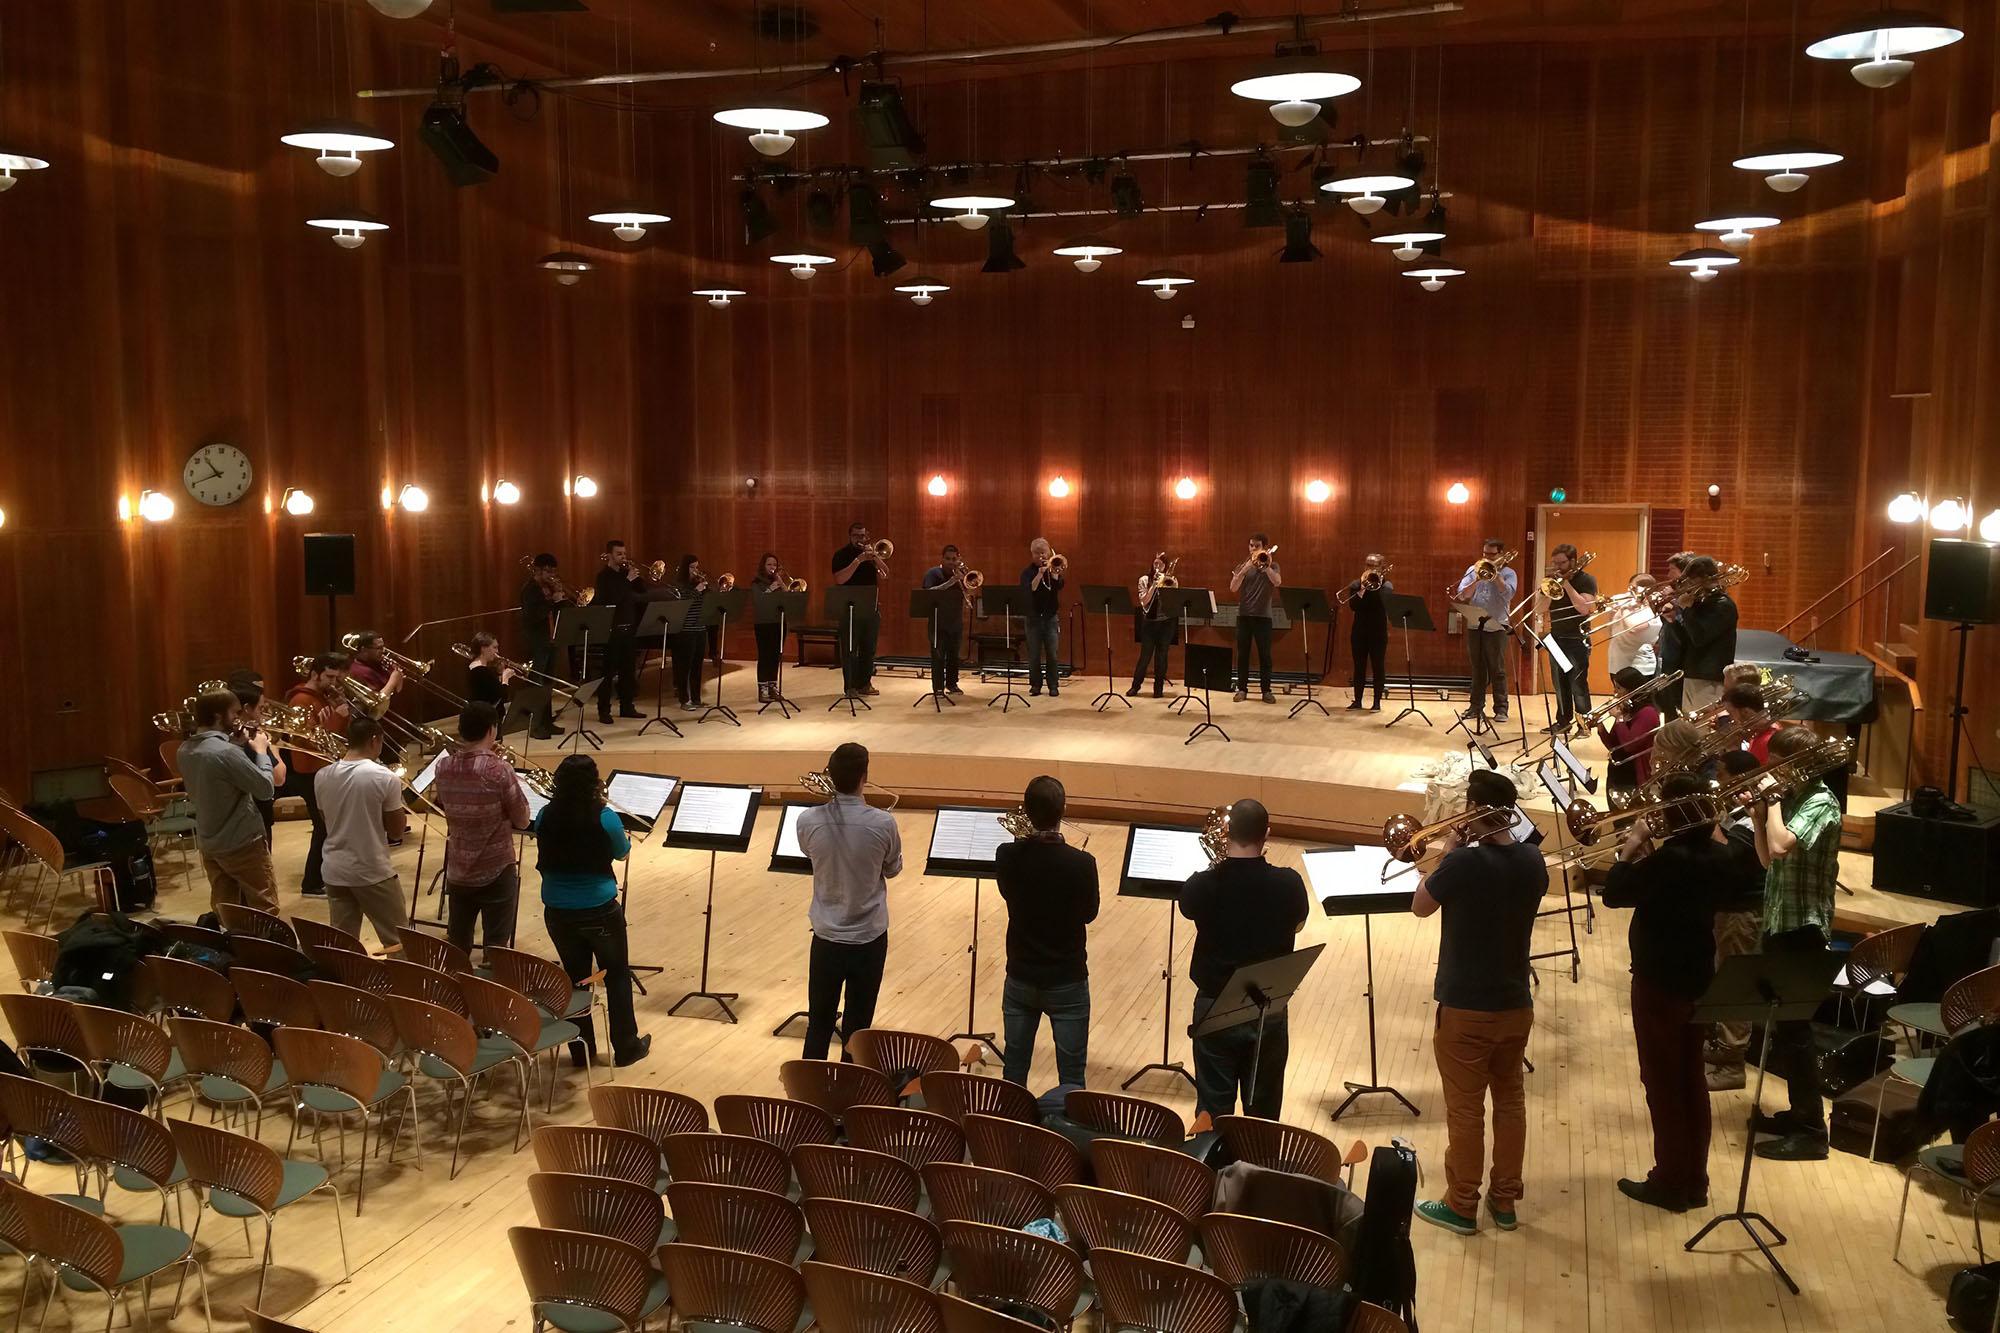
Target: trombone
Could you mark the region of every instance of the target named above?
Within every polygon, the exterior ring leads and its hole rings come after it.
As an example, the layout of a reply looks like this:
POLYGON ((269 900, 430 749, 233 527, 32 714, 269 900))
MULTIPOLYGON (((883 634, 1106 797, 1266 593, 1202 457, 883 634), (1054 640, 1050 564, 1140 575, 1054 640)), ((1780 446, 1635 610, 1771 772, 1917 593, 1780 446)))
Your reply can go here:
MULTIPOLYGON (((1365 592, 1378 591, 1384 584, 1386 574, 1395 568, 1392 562, 1381 566, 1365 570, 1356 580, 1365 592)), ((1351 600, 1347 588, 1342 588, 1336 595, 1335 600, 1338 605, 1347 605, 1351 600)))
MULTIPOLYGON (((1657 790, 1660 780, 1677 772, 1696 771, 1724 754, 1745 744, 1759 727, 1794 712, 1810 696, 1786 678, 1767 682, 1760 686, 1763 698, 1763 716, 1755 720, 1735 721, 1704 736, 1699 746, 1677 762, 1663 761, 1655 764, 1648 786, 1650 790, 1657 790)), ((1727 704, 1718 700, 1692 715, 1700 726, 1711 724, 1726 713, 1727 704)))
POLYGON ((1561 597, 1571 575, 1585 568, 1596 558, 1596 551, 1584 551, 1566 573, 1560 575, 1554 574, 1543 577, 1536 587, 1507 613, 1510 623, 1516 621, 1533 603, 1538 596, 1552 603, 1561 597))
MULTIPOLYGON (((826 769, 804 773, 799 780, 799 784, 807 793, 829 800, 838 794, 826 769)), ((881 808, 892 811, 900 801, 899 794, 869 782, 864 782, 864 793, 871 788, 888 796, 888 804, 881 808)))
MULTIPOLYGON (((1025 810, 1025 805, 1021 804, 999 815, 998 820, 1005 831, 1016 840, 1029 838, 1039 831, 1033 825, 1025 810)), ((1081 831, 1078 826, 1065 819, 1060 821, 1059 828, 1063 828, 1081 831)), ((1088 832, 1083 832, 1078 847, 1087 846, 1089 839, 1088 832)))
MULTIPOLYGON (((1495 559, 1480 558, 1472 564, 1472 578, 1475 583, 1491 582, 1499 577, 1501 571, 1515 560, 1518 554, 1515 550, 1508 549, 1495 559)), ((1463 580, 1446 587, 1446 601, 1455 604, 1463 603, 1464 599, 1460 592, 1463 580)))
POLYGON ((1165 566, 1163 573, 1150 585, 1156 590, 1163 588, 1178 588, 1180 584, 1176 572, 1180 555, 1168 560, 1166 551, 1160 551, 1157 557, 1165 566))
POLYGON ((1069 564, 1067 556, 1059 553, 1051 554, 1044 566, 1049 576, 1059 580, 1065 578, 1069 564))
MULTIPOLYGON (((558 575, 550 573, 544 586, 555 595, 558 602, 566 601, 578 607, 588 606, 595 595, 595 588, 572 589, 565 584, 558 575)), ((542 577, 535 568, 533 555, 523 555, 519 562, 538 582, 542 577)))
POLYGON ((1383 870, 1382 883, 1417 868, 1444 839, 1455 838, 1456 843, 1470 843, 1512 827, 1515 813, 1509 808, 1477 804, 1430 824, 1422 824, 1416 817, 1403 812, 1393 816, 1383 826, 1383 842, 1392 860, 1403 863, 1405 869, 1392 872, 1386 863, 1383 870))
POLYGON ((1261 549, 1253 558, 1252 562, 1260 569, 1268 569, 1272 563, 1273 559, 1278 548, 1276 544, 1272 544, 1261 549))
POLYGON ((1630 690, 1620 694, 1584 714, 1574 717, 1568 733, 1552 732, 1537 740, 1510 761, 1510 768, 1517 773, 1525 773, 1536 763, 1544 752, 1552 754, 1554 745, 1560 738, 1589 736, 1605 719, 1615 715, 1625 704, 1640 702, 1680 681, 1684 673, 1677 670, 1663 675, 1657 675, 1630 690))
POLYGON ((961 589, 965 610, 970 613, 974 608, 975 597, 983 588, 985 580, 982 571, 970 570, 961 565, 955 579, 961 589))
MULTIPOLYGON (((542 686, 566 696, 573 694, 576 686, 563 678, 542 671, 499 655, 493 664, 510 672, 532 685, 542 686)), ((469 644, 456 642, 451 645, 451 652, 469 662, 475 661, 478 654, 469 644)))
MULTIPOLYGON (((462 709, 467 701, 465 697, 431 679, 436 659, 426 660, 413 659, 385 646, 384 655, 392 666, 402 671, 405 677, 442 699, 449 706, 462 709)), ((350 633, 341 637, 342 647, 355 651, 358 635, 350 633)))

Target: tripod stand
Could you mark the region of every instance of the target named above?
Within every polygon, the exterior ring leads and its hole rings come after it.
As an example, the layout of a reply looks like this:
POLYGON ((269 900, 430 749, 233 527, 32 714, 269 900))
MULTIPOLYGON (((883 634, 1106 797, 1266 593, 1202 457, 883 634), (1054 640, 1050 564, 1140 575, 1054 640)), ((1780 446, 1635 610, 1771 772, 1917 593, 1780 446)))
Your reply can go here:
POLYGON ((1017 585, 997 587, 989 584, 981 589, 981 609, 990 616, 996 607, 1002 619, 1006 658, 1003 668, 1003 693, 988 700, 988 707, 999 702, 1005 715, 1015 701, 1025 708, 1032 708, 1027 698, 1014 688, 1014 669, 1011 630, 1014 617, 1019 616, 1025 625, 1032 609, 1028 590, 1017 585))
POLYGON ((1346 1081, 1347 1096, 1331 1113, 1331 1119, 1338 1120, 1362 1095, 1383 1094, 1392 1096, 1414 1115, 1422 1114, 1410 1099, 1393 1086, 1380 1083, 1379 1078, 1377 1022, 1372 959, 1372 914, 1363 911, 1364 937, 1364 954, 1366 962, 1366 987, 1365 994, 1368 1022, 1370 1068, 1367 1083, 1346 1081))
POLYGON ((1133 1085, 1148 1074, 1156 1071, 1180 1075, 1192 1086, 1195 1081, 1184 1062, 1170 1059, 1173 1018, 1172 1006, 1176 924, 1179 911, 1177 902, 1169 900, 1167 904, 1169 925, 1165 959, 1161 973, 1164 984, 1162 1046, 1160 1058, 1141 1067, 1120 1085, 1122 1089, 1129 1091, 1133 1085))
POLYGON ((803 711, 783 695, 783 670, 786 627, 790 614, 804 615, 806 607, 806 594, 774 588, 756 595, 753 599, 755 622, 760 631, 766 625, 775 624, 777 652, 775 662, 775 681, 769 696, 758 708, 759 715, 775 705, 780 709, 781 717, 789 720, 794 711, 803 711))
POLYGON ((971 1040, 982 1044, 1004 1061, 1004 1053, 995 1041, 996 1033, 976 1031, 976 995, 980 921, 979 902, 980 877, 974 875, 971 935, 967 951, 969 958, 967 1016, 964 1030, 953 1034, 947 1040, 954 1043, 961 1040, 971 1040))
POLYGON ((836 619, 845 621, 847 650, 842 659, 843 693, 827 708, 830 712, 844 705, 849 707, 851 717, 855 716, 856 707, 872 711, 871 707, 847 678, 858 649, 857 622, 860 615, 877 615, 877 588, 865 586, 828 589, 825 603, 836 619))
POLYGON ((1406 706, 1384 725, 1391 728, 1408 716, 1417 716, 1428 727, 1435 725, 1417 705, 1414 681, 1413 653, 1410 635, 1412 629, 1433 631, 1435 626, 1421 598, 1411 595, 1386 592, 1382 596, 1386 616, 1393 622, 1400 624, 1405 651, 1406 706))
POLYGON ((670 673, 670 641, 684 629, 690 603, 675 598, 650 602, 634 634, 649 638, 656 628, 660 635, 660 653, 656 679, 656 705, 654 717, 643 724, 639 733, 642 737, 655 726, 663 726, 679 738, 685 736, 667 713, 664 703, 664 684, 670 673))
POLYGON ((1285 586, 1280 589, 1281 603, 1289 621, 1300 627, 1304 673, 1305 697, 1294 704, 1287 714, 1289 720, 1307 708, 1317 708, 1323 716, 1330 716, 1329 710, 1314 697, 1314 675, 1310 644, 1310 624, 1316 621, 1327 626, 1330 640, 1332 632, 1333 611, 1328 597, 1324 589, 1285 586))
POLYGON ((676 1016, 682 1007, 697 998, 710 1000, 719 1007, 726 1021, 734 1025, 738 1020, 729 1002, 739 998, 736 992, 714 992, 709 989, 709 971, 714 903, 715 870, 717 851, 711 848, 709 865, 706 900, 703 912, 704 923, 702 953, 698 987, 683 995, 668 1011, 669 1016, 676 1016))

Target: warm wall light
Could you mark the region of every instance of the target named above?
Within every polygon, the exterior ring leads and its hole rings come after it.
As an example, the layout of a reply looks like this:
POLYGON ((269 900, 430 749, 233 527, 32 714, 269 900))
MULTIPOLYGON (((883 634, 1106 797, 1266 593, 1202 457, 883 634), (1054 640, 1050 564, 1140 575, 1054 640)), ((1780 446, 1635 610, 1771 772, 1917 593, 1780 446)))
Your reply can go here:
POLYGON ((948 486, 941 474, 934 474, 927 484, 926 489, 931 496, 942 497, 948 493, 948 486))
POLYGON ((1935 529, 1943 531, 1959 531, 1971 526, 1972 512, 1961 498, 1953 497, 1940 502, 1930 510, 1930 524, 1935 529))
POLYGON ((1449 486, 1445 497, 1449 503, 1456 505, 1462 505, 1468 502, 1470 495, 1468 487, 1463 482, 1454 482, 1449 486))
MULTIPOLYGON (((1981 520, 1978 529, 1981 539, 1990 542, 2000 542, 2000 509, 1994 509, 1981 520)), ((0 524, 4 524, 4 514, 0 514, 0 524)))
POLYGON ((1067 497, 1071 490, 1070 484, 1064 476, 1058 475, 1048 483, 1047 491, 1051 497, 1059 499, 1067 497))
POLYGON ((1925 512, 1922 498, 1915 492, 1906 490, 1892 499, 1887 508, 1887 516, 1891 522, 1904 525, 1916 522, 1922 518, 1925 512))
POLYGON ((1175 485, 1174 490, 1175 497, 1185 502, 1194 499, 1198 492, 1198 487, 1192 478, 1188 476, 1182 476, 1175 485))
POLYGON ((142 518, 155 523, 164 522, 171 519, 175 512, 175 504, 172 498, 164 493, 150 490, 142 490, 138 504, 138 512, 142 518))
POLYGON ((398 502, 407 512, 421 513, 426 511, 430 502, 427 492, 422 488, 412 483, 404 485, 398 495, 398 502))
POLYGON ((4 529, 6 521, 6 516, 4 508, 0 508, 0 529, 4 529))
POLYGON ((1330 498, 1332 488, 1323 479, 1315 478, 1308 483, 1305 489, 1305 495, 1309 502, 1320 505, 1330 498))
POLYGON ((503 478, 494 484, 492 492, 493 499, 503 505, 517 504, 521 497, 521 490, 516 483, 503 478))
POLYGON ((1711 483, 1706 489, 1707 495, 1712 499, 1719 498, 1721 494, 1721 488, 1719 484, 1711 483))
POLYGON ((565 494, 572 495, 577 498, 592 498, 598 494, 598 485, 593 478, 586 474, 579 474, 572 480, 565 480, 565 494))
POLYGON ((314 498, 307 492, 297 487, 288 487, 283 494, 281 505, 285 512, 294 516, 304 516, 312 513, 315 506, 314 498))
POLYGON ((133 517, 132 504, 129 496, 122 493, 117 497, 116 510, 117 517, 120 522, 127 522, 133 517))

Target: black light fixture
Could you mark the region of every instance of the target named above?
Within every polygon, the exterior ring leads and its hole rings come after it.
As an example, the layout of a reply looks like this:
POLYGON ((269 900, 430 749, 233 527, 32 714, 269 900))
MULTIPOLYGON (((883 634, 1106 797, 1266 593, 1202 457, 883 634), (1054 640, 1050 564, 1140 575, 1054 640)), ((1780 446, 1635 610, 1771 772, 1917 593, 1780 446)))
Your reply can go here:
POLYGON ((904 256, 893 248, 885 236, 871 243, 867 246, 871 259, 874 276, 879 277, 889 276, 904 268, 907 262, 904 256))
POLYGON ((1309 208, 1295 207, 1284 212, 1283 223, 1286 238, 1285 243, 1279 254, 1279 263, 1311 262, 1320 258, 1321 253, 1312 242, 1312 217, 1309 208))
POLYGON ((1111 193, 1114 209, 1119 217, 1138 217, 1143 211, 1143 197, 1139 183, 1126 162, 1121 159, 1117 173, 1111 178, 1111 193))
POLYGON ((1275 228, 1285 223, 1278 194, 1278 176, 1276 164, 1260 153, 1250 159, 1246 169, 1244 222, 1245 228, 1275 228))
POLYGON ((778 223, 757 189, 747 187, 741 192, 740 203, 748 243, 756 244, 775 234, 778 229, 778 223))
POLYGON ((833 197, 825 190, 816 188, 808 194, 805 204, 805 216, 809 229, 817 233, 825 233, 833 230, 836 222, 836 207, 833 197))
POLYGON ((898 84, 882 80, 863 81, 860 87, 857 111, 864 139, 876 165, 884 167, 912 166, 926 151, 925 140, 910 118, 898 84))
POLYGON ((873 246, 878 243, 886 244, 886 231, 881 214, 881 197, 874 185, 866 177, 850 184, 847 193, 850 243, 859 246, 873 246))
POLYGON ((1004 216, 996 216, 986 229, 989 241, 989 256, 981 268, 982 273, 1008 273, 1026 268, 1025 262, 1016 253, 1010 224, 1004 216))

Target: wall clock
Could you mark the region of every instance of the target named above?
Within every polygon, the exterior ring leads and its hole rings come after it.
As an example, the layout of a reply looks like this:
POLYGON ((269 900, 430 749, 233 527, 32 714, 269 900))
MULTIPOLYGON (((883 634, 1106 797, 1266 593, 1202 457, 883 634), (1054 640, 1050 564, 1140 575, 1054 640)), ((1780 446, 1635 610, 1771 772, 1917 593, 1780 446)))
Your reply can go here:
POLYGON ((183 484, 191 497, 207 505, 220 506, 235 503, 246 494, 252 483, 252 468, 249 460, 242 450, 230 444, 212 443, 195 450, 183 468, 183 484))

